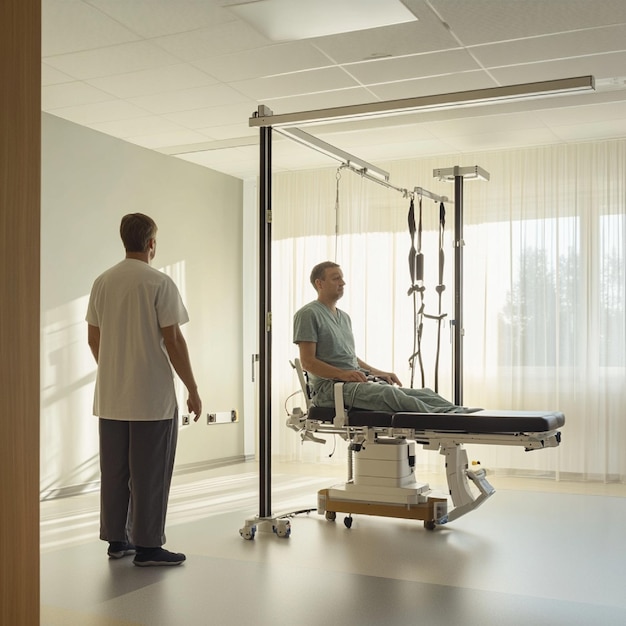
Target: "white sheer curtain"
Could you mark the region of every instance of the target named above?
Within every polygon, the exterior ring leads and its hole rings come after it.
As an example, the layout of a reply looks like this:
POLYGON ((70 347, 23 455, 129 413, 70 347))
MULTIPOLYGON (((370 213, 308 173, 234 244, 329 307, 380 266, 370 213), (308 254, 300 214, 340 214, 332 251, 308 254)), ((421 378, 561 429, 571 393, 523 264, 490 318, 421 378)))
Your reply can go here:
MULTIPOLYGON (((626 480, 626 375, 625 257, 626 232, 626 141, 612 141, 387 163, 393 184, 411 189, 416 185, 453 198, 454 187, 432 179, 433 168, 477 164, 491 173, 491 182, 464 183, 464 404, 488 408, 561 410, 567 415, 561 447, 529 454, 516 447, 471 446, 469 454, 496 471, 533 475, 607 481, 626 480)), ((408 360, 413 350, 413 303, 407 292, 410 282, 408 263, 410 240, 407 224, 408 198, 345 170, 340 173, 338 211, 336 207, 336 169, 275 175, 273 186, 273 389, 274 451, 280 458, 331 462, 345 458, 344 445, 330 441, 326 446, 301 445, 297 436, 284 427, 285 406, 302 405, 301 397, 287 398, 299 386, 287 362, 298 354, 292 342, 292 316, 299 307, 316 297, 308 278, 312 266, 323 260, 336 260, 342 266, 347 283, 346 293, 339 306, 351 314, 359 356, 374 366, 393 369, 407 386, 410 381, 408 360)), ((438 205, 423 199, 426 313, 437 313, 438 205)), ((447 215, 444 311, 453 316, 453 205, 448 204, 447 215)), ((422 348, 426 370, 426 386, 433 387, 437 323, 425 319, 422 348)), ((441 343, 439 393, 451 398, 451 351, 449 326, 446 321, 441 343)), ((442 467, 437 453, 420 453, 417 465, 433 470, 442 467)))

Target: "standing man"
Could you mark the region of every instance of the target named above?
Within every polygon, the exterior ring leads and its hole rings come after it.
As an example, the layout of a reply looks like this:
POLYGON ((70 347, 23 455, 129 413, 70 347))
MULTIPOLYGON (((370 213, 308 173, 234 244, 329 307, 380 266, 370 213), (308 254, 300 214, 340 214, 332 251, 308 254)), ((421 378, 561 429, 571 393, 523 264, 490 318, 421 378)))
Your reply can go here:
POLYGON ((162 548, 165 541, 165 523, 178 434, 178 413, 172 367, 188 390, 187 406, 197 421, 203 409, 189 359, 187 345, 179 327, 189 319, 176 285, 168 276, 150 266, 155 255, 157 226, 151 218, 138 212, 123 216, 119 231, 126 251, 126 258, 99 276, 92 286, 86 319, 88 326, 88 344, 98 365, 93 410, 99 421, 101 484, 101 520, 100 539, 109 542, 108 556, 115 559, 134 554, 134 564, 138 566, 180 565, 185 559, 185 554, 171 552, 162 548))
POLYGON ((452 413, 472 411, 455 405, 429 389, 403 388, 396 375, 370 366, 356 355, 350 316, 335 305, 343 295, 345 283, 340 266, 333 262, 328 261, 316 265, 311 272, 310 280, 317 293, 317 299, 302 307, 294 316, 294 341, 298 346, 302 367, 309 373, 314 403, 321 407, 334 407, 334 382, 343 381, 344 407, 389 412, 452 413))

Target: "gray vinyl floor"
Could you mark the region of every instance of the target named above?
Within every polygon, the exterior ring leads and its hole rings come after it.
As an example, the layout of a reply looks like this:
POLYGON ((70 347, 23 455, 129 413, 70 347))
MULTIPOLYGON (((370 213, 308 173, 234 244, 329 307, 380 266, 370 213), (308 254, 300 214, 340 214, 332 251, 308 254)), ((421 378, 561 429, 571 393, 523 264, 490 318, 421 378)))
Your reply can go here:
MULTIPOLYGON (((114 562, 106 558, 106 545, 98 540, 98 493, 41 503, 41 622, 43 626, 80 626, 313 625, 425 625, 462 624, 467 626, 608 625, 626 625, 626 486, 581 484, 491 477, 497 493, 479 509, 435 531, 426 531, 420 522, 356 515, 351 529, 313 513, 292 517, 289 539, 261 530, 251 542, 240 538, 239 529, 258 513, 258 475, 255 463, 243 464, 175 477, 170 503, 167 548, 187 553, 187 561, 177 568, 136 568, 129 557, 114 562)), ((342 481, 341 470, 281 464, 272 471, 272 513, 316 506, 316 490, 342 481)), ((428 481, 433 488, 445 488, 445 479, 436 476, 428 481)))

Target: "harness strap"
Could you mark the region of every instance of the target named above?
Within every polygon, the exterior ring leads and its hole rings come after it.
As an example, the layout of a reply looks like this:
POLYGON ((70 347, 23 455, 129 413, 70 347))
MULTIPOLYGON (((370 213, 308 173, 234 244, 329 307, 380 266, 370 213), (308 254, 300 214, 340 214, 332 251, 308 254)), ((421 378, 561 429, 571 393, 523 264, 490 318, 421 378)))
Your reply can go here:
POLYGON ((439 361, 440 355, 441 331, 442 323, 447 314, 442 314, 442 295, 446 287, 443 282, 445 261, 444 243, 445 225, 445 207, 443 202, 440 202, 439 229, 439 283, 435 289, 438 294, 437 339, 434 379, 434 391, 438 392, 439 361))
POLYGON ((409 364, 411 371, 410 387, 414 385, 415 359, 417 358, 420 369, 422 388, 425 384, 424 367, 421 352, 421 341, 423 329, 424 305, 424 294, 425 288, 423 284, 424 272, 424 256, 421 251, 422 235, 422 196, 419 200, 419 212, 418 223, 416 229, 414 200, 411 196, 408 214, 408 224, 411 243, 409 254, 409 268, 411 280, 411 285, 407 293, 413 300, 414 325, 413 334, 414 339, 413 346, 413 352, 409 359, 409 364), (420 293, 420 307, 417 306, 417 293, 420 293), (415 245, 415 236, 417 232, 417 249, 415 245))

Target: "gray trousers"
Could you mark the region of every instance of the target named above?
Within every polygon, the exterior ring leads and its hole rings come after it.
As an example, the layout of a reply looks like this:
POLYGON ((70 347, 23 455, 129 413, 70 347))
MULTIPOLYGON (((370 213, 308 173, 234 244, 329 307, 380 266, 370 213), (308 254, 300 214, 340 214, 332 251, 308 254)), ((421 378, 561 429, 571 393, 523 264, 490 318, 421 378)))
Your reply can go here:
POLYGON ((142 547, 161 547, 165 542, 165 523, 178 434, 177 412, 172 419, 155 421, 125 421, 99 419, 101 487, 100 539, 110 542, 129 542, 142 547))
MULTIPOLYGON (((455 405, 430 389, 426 388, 418 389, 399 387, 383 383, 367 382, 365 383, 344 383, 343 390, 344 406, 349 409, 354 408, 394 413, 399 412, 432 413, 465 413, 464 409, 455 405)), ((335 381, 324 380, 317 386, 313 399, 317 406, 334 407, 334 401, 333 390, 335 381)))

